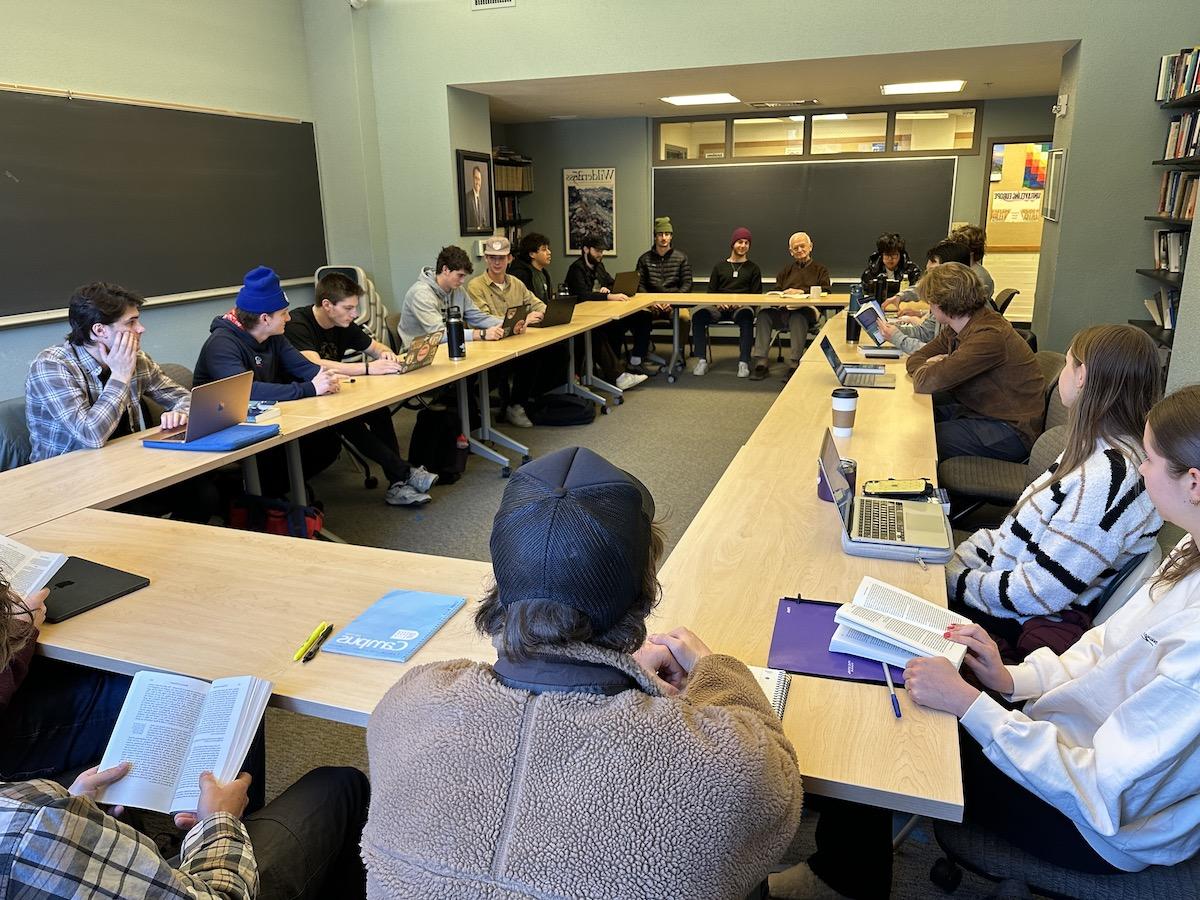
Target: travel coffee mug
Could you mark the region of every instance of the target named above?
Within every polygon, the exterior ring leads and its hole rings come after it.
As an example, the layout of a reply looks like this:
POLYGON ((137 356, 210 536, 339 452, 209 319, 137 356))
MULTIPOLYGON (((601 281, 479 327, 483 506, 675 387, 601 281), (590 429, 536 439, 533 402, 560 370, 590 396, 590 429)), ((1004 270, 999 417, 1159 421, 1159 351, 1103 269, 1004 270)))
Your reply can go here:
POLYGON ((832 392, 832 431, 835 437, 846 438, 851 436, 854 424, 858 399, 858 392, 853 388, 840 387, 832 392))

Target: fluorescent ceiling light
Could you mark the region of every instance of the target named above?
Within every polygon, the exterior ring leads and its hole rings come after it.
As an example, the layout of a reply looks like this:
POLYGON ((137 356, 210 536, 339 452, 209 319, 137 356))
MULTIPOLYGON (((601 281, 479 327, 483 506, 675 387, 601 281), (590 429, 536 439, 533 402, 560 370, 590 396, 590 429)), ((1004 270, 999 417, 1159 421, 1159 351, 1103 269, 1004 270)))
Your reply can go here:
POLYGON ((901 112, 896 113, 897 119, 914 120, 925 120, 948 119, 951 113, 947 112, 913 112, 911 113, 901 112))
POLYGON ((792 115, 788 117, 791 121, 799 122, 803 122, 807 118, 803 115, 792 115))
POLYGON ((939 81, 892 84, 885 84, 880 86, 881 94, 886 95, 945 93, 950 93, 962 91, 965 85, 965 80, 950 80, 946 81, 939 81))
POLYGON ((735 103, 741 102, 738 98, 728 93, 714 93, 710 94, 684 95, 659 98, 664 102, 679 106, 704 105, 735 103))
POLYGON ((813 115, 814 120, 827 120, 831 121, 836 120, 847 120, 849 116, 845 113, 835 113, 833 114, 813 115))

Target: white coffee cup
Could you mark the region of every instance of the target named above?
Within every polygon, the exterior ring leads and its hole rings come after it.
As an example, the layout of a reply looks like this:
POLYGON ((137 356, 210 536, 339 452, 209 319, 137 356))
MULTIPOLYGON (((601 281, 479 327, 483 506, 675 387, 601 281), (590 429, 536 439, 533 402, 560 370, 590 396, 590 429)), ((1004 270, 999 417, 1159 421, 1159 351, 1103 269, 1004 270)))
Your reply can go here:
POLYGON ((809 296, 813 298, 818 298, 822 296, 822 289, 821 285, 812 285, 809 290, 809 296))
POLYGON ((834 390, 832 394, 832 432, 835 437, 844 438, 851 437, 854 423, 858 398, 858 393, 855 389, 842 387, 834 390))

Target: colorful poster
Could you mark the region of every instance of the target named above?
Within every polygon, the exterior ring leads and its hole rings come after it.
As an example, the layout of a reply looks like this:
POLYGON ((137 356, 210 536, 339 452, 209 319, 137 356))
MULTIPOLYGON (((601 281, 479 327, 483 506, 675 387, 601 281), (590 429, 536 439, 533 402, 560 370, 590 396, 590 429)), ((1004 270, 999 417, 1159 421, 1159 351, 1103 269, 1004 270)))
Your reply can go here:
POLYGON ((990 222, 1012 223, 1035 222, 1041 220, 1041 207, 1043 192, 1038 190, 1027 191, 997 191, 992 196, 990 222))
POLYGON ((1027 144, 1026 146, 1023 187, 1030 189, 1040 190, 1045 189, 1048 154, 1051 147, 1051 143, 1027 144))
POLYGON ((604 240, 607 253, 616 253, 615 228, 615 168, 608 167, 590 168, 563 168, 564 207, 566 243, 565 255, 577 255, 580 251, 580 241, 588 235, 598 235, 604 240))

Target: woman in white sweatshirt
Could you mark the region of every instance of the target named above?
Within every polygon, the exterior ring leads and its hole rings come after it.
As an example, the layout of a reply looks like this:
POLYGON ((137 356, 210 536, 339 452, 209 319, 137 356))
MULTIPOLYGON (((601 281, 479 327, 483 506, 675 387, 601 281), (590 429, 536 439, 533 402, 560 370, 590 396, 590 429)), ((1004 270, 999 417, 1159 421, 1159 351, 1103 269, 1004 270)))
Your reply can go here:
MULTIPOLYGON (((946 636, 968 647, 966 663, 985 687, 1022 706, 1012 710, 966 682, 945 658, 914 658, 905 670, 905 690, 916 704, 954 713, 967 733, 963 739, 964 816, 1043 860, 1077 870, 1110 874, 1182 862, 1200 848, 1200 388, 1190 385, 1161 400, 1150 412, 1144 435, 1145 461, 1139 466, 1149 495, 1164 519, 1188 531, 1154 576, 1123 608, 1060 656, 1039 648, 1019 666, 1003 666, 995 643, 978 624, 955 627, 946 636)), ((850 897, 886 897, 891 877, 890 812, 841 802, 824 805, 817 829, 817 852, 807 863, 772 878, 772 897, 830 896, 831 889, 850 897)))
POLYGON ((1142 432, 1148 411, 1160 397, 1161 372, 1158 351, 1148 334, 1130 325, 1094 325, 1079 332, 1072 341, 1058 384, 1060 397, 1069 410, 1065 449, 1058 459, 1028 486, 999 528, 979 530, 959 546, 946 571, 950 607, 984 625, 994 635, 1015 644, 1022 622, 1032 616, 1052 615, 1072 606, 1086 608, 1125 562, 1152 549, 1162 522, 1145 491, 1137 469, 1143 459, 1142 432))

